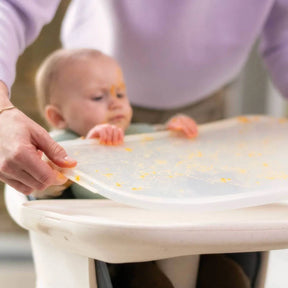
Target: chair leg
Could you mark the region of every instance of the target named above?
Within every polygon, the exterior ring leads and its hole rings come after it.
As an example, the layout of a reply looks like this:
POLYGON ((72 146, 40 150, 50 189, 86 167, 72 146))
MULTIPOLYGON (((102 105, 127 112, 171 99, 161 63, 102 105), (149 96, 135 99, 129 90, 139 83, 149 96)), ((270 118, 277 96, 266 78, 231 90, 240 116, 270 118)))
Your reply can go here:
POLYGON ((257 277, 255 285, 255 288, 264 288, 265 286, 266 279, 268 266, 269 256, 269 251, 264 251, 266 252, 262 252, 261 259, 261 264, 257 277))
POLYGON ((96 272, 95 261, 94 259, 89 258, 88 261, 89 277, 89 282, 90 288, 96 288, 98 287, 97 284, 96 272))
POLYGON ((87 257, 81 256, 68 251, 60 247, 53 245, 48 237, 38 234, 40 233, 30 232, 31 242, 36 273, 36 288, 61 288, 65 287, 74 288, 97 288, 94 260, 87 257))
POLYGON ((158 266, 163 272, 170 280, 175 288, 191 288, 196 287, 197 276, 198 272, 199 260, 200 255, 194 255, 190 256, 183 256, 172 258, 161 260, 159 260, 156 262, 158 266))

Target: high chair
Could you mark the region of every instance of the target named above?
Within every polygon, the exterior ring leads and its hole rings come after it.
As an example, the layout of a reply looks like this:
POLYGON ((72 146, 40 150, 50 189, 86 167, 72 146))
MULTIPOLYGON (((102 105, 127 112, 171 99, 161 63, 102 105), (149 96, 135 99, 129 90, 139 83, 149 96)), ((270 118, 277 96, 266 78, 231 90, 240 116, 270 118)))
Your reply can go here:
MULTIPOLYGON (((288 204, 282 203, 220 212, 202 213, 172 213, 160 211, 152 211, 127 206, 108 200, 53 200, 27 201, 27 197, 6 185, 5 198, 8 211, 17 224, 29 231, 35 265, 37 279, 36 288, 84 287, 97 288, 95 272, 94 259, 112 263, 137 262, 159 260, 159 266, 170 279, 176 288, 187 288, 195 284, 195 279, 191 279, 193 266, 197 274, 197 263, 191 255, 256 251, 265 251, 288 248, 288 204)), ((263 259, 257 282, 257 288, 264 288, 268 253, 263 253, 263 259)))
MULTIPOLYGON (((60 287, 97 288, 94 259, 110 263, 142 262, 156 260, 158 265, 171 281, 175 288, 194 288, 197 279, 198 257, 194 255, 206 254, 263 251, 288 248, 288 204, 284 202, 266 205, 262 204, 275 202, 286 197, 288 181, 287 174, 288 166, 283 154, 286 150, 288 122, 268 117, 246 116, 221 121, 199 127, 199 137, 195 141, 173 137, 166 131, 151 135, 132 135, 125 137, 125 145, 113 149, 83 140, 61 143, 69 155, 75 156, 78 163, 77 167, 67 172, 66 176, 87 188, 117 202, 109 200, 53 200, 27 201, 28 198, 6 185, 6 202, 9 213, 18 224, 29 231, 32 247, 37 278, 36 288, 60 287), (127 206, 118 202, 132 204, 127 206), (177 206, 179 210, 172 210, 177 206)), ((268 253, 263 253, 262 262, 256 288, 264 288, 268 253)))

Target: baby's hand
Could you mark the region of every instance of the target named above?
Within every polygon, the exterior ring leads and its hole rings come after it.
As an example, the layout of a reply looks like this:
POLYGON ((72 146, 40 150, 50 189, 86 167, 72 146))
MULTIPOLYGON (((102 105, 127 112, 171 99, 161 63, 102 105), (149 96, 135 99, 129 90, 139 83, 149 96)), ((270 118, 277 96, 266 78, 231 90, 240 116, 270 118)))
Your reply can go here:
POLYGON ((123 129, 109 124, 103 124, 101 125, 97 125, 91 129, 88 133, 86 137, 88 139, 94 138, 98 138, 100 144, 109 145, 119 145, 123 143, 124 135, 123 129))
POLYGON ((191 118, 187 116, 183 115, 179 115, 170 119, 166 125, 167 129, 175 131, 181 131, 189 138, 193 138, 197 136, 198 135, 198 131, 196 122, 191 118))

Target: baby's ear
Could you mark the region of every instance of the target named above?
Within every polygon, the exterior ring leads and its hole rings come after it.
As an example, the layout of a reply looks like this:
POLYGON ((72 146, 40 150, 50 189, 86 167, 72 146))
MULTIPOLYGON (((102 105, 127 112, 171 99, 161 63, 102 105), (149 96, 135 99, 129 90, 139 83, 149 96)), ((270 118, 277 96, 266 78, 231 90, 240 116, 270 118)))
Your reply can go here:
POLYGON ((62 116, 61 111, 55 106, 50 104, 45 107, 45 118, 50 125, 56 128, 61 129, 65 129, 67 126, 67 124, 65 120, 62 116))

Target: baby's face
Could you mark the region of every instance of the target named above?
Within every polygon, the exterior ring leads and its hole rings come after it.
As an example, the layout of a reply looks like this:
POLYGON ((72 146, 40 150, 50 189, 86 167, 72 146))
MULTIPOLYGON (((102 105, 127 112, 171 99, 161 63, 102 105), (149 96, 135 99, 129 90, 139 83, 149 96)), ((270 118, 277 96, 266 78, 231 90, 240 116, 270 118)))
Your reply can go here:
POLYGON ((59 92, 55 91, 54 101, 60 110, 66 124, 66 128, 68 128, 82 136, 86 136, 87 132, 96 125, 107 123, 112 124, 125 130, 129 126, 132 115, 132 110, 128 99, 126 95, 126 90, 122 72, 119 66, 114 60, 107 56, 103 55, 98 57, 92 56, 86 56, 80 59, 77 59, 65 66, 65 71, 61 73, 60 78, 56 87, 59 92))

